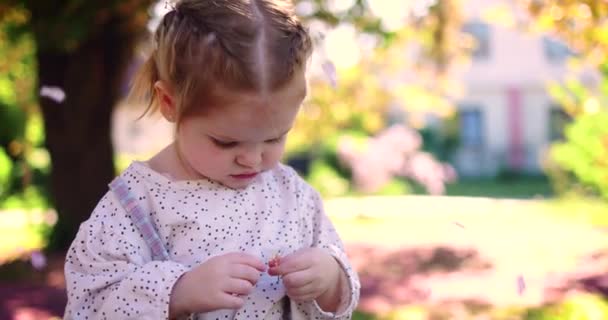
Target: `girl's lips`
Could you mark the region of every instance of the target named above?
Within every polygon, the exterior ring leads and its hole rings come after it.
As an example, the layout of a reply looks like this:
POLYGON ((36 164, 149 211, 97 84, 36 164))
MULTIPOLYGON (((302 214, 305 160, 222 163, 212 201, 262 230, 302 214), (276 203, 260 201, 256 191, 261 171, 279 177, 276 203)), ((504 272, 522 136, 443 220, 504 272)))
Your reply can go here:
POLYGON ((233 177, 237 179, 250 179, 255 177, 259 173, 249 173, 247 174, 231 175, 233 177))

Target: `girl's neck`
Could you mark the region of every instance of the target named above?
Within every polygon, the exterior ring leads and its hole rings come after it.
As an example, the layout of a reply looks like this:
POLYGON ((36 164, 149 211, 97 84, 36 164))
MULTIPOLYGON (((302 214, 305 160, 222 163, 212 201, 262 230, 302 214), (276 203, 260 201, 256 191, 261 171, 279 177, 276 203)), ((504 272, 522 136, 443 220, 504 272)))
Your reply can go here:
POLYGON ((161 174, 169 176, 171 180, 177 181, 186 180, 196 180, 204 178, 189 166, 180 154, 176 141, 166 147, 150 159, 147 162, 148 166, 155 171, 161 174))

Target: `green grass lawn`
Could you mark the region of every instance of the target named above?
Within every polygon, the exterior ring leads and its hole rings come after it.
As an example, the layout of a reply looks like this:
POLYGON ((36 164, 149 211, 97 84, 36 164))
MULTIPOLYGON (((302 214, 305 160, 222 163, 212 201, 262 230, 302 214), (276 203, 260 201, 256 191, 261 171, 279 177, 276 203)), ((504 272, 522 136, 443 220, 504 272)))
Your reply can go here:
POLYGON ((447 195, 456 196, 479 196, 495 198, 522 198, 520 199, 539 197, 549 197, 553 196, 553 191, 550 183, 546 178, 540 177, 525 177, 517 179, 500 181, 487 179, 471 180, 464 180, 451 184, 447 185, 447 195))
POLYGON ((597 199, 575 198, 538 199, 532 200, 516 200, 512 203, 510 199, 436 197, 426 196, 415 196, 404 202, 401 197, 338 198, 326 201, 326 210, 331 217, 340 233, 346 242, 357 242, 364 233, 364 239, 380 244, 398 244, 402 242, 403 232, 419 232, 418 228, 408 229, 404 227, 427 222, 431 216, 437 224, 436 228, 427 230, 429 232, 442 232, 451 230, 456 222, 464 224, 477 225, 492 221, 499 223, 504 220, 508 222, 512 219, 519 219, 518 223, 526 224, 528 219, 532 220, 559 221, 570 224, 580 224, 596 227, 608 227, 608 202, 597 199))
MULTIPOLYGON (((542 197, 546 198, 555 196, 550 183, 545 177, 518 177, 518 178, 498 180, 496 179, 462 179, 454 183, 446 185, 446 195, 453 196, 489 197, 492 198, 504 198, 527 199, 542 197)), ((420 185, 413 185, 412 187, 414 194, 425 194, 426 192, 420 185)))

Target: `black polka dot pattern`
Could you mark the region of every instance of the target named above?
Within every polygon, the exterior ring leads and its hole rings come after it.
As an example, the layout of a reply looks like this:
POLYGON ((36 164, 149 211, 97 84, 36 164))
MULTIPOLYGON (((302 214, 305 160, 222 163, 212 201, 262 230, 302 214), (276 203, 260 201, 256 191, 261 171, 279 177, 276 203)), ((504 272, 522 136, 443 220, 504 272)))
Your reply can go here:
POLYGON ((349 319, 358 301, 360 285, 356 274, 350 266, 338 234, 324 212, 320 196, 290 168, 282 165, 259 176, 255 182, 241 190, 230 189, 209 180, 187 181, 172 181, 141 163, 135 161, 121 176, 141 205, 150 214, 169 253, 170 261, 152 261, 150 249, 111 191, 103 197, 89 219, 83 223, 67 255, 65 269, 68 292, 68 302, 65 319, 167 319, 171 287, 184 272, 214 256, 232 252, 246 252, 267 261, 276 254, 286 255, 299 249, 313 246, 325 249, 339 261, 349 280, 348 286, 343 289, 343 302, 337 313, 324 312, 315 302, 305 303, 289 302, 281 281, 264 273, 257 284, 253 293, 247 297, 245 306, 238 310, 220 310, 191 317, 197 319, 284 319, 287 300, 292 319, 349 319))

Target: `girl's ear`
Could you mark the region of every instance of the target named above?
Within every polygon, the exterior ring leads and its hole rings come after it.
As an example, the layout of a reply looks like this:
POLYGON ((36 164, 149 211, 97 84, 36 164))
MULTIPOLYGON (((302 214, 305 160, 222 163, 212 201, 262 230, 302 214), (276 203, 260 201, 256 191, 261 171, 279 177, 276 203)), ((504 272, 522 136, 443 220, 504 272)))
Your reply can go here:
POLYGON ((158 80, 154 85, 155 94, 159 104, 159 108, 161 113, 166 120, 172 123, 177 122, 177 109, 174 101, 172 92, 169 86, 165 82, 158 80))

